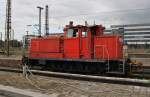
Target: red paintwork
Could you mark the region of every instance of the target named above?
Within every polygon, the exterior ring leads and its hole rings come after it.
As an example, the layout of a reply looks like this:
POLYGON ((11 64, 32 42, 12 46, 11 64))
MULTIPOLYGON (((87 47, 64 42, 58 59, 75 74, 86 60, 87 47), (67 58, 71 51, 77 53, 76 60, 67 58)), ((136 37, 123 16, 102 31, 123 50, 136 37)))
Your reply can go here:
POLYGON ((64 41, 64 57, 67 58, 74 58, 72 59, 77 58, 81 57, 80 56, 79 45, 79 39, 77 38, 71 38, 69 39, 65 38, 64 41))
POLYGON ((95 57, 97 59, 103 59, 107 60, 105 59, 116 60, 124 58, 122 57, 123 55, 122 46, 123 46, 122 43, 121 39, 123 39, 119 36, 98 36, 100 37, 96 37, 94 40, 95 57))
POLYGON ((60 47, 64 44, 62 44, 62 40, 61 37, 45 37, 43 38, 37 38, 31 39, 30 51, 29 56, 32 58, 63 58, 62 47, 60 47))
POLYGON ((88 38, 82 38, 82 49, 81 54, 82 54, 81 58, 86 59, 90 59, 91 57, 90 50, 89 52, 90 48, 88 44, 88 38))
POLYGON ((64 30, 64 35, 63 37, 59 36, 60 37, 53 36, 37 38, 31 39, 31 43, 29 51, 30 52, 29 55, 30 58, 56 58, 75 59, 89 59, 108 60, 118 60, 123 59, 123 51, 122 38, 119 36, 107 36, 103 34, 105 28, 103 26, 99 25, 89 27, 78 25, 79 26, 67 25, 64 30), (67 37, 68 29, 77 29, 78 37, 67 37), (82 32, 87 32, 87 36, 83 37, 82 32))

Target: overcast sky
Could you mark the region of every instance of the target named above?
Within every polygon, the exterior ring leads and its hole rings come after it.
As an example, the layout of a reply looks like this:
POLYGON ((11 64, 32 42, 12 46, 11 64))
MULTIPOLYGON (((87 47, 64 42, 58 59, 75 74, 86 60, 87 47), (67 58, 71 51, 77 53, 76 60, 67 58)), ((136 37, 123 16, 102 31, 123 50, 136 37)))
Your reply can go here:
MULTIPOLYGON (((76 24, 84 24, 84 21, 88 21, 89 24, 93 24, 94 20, 97 24, 102 24, 106 26, 108 26, 112 24, 119 24, 140 23, 150 23, 150 0, 12 0, 12 26, 15 32, 15 38, 18 39, 22 39, 22 37, 25 33, 26 30, 29 30, 31 35, 32 34, 36 33, 36 29, 33 27, 27 27, 27 25, 31 25, 38 24, 38 12, 37 5, 44 7, 46 6, 44 5, 49 5, 50 9, 49 11, 50 15, 50 33, 57 33, 62 32, 62 28, 70 21, 72 20, 76 24), (134 10, 136 9, 146 9, 144 10, 134 10)), ((6 0, 0 0, 0 32, 4 32, 5 11, 6 0)), ((44 11, 43 9, 42 18, 43 28, 44 28, 44 11)), ((43 33, 44 33, 44 29, 43 29, 43 33)))

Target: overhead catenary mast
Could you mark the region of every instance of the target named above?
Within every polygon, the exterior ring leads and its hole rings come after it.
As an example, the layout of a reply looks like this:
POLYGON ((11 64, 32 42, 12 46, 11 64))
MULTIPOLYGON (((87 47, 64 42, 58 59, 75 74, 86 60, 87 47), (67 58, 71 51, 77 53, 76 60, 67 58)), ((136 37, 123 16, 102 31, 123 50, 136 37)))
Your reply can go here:
POLYGON ((37 7, 39 10, 39 37, 41 37, 41 12, 43 9, 43 8, 39 6, 37 7))
POLYGON ((48 5, 46 5, 45 10, 45 35, 49 35, 49 9, 48 5))
POLYGON ((5 45, 7 56, 9 56, 10 45, 9 47, 10 44, 9 41, 10 43, 10 39, 11 27, 11 0, 7 0, 6 9, 6 23, 5 27, 6 25, 5 30, 5 35, 6 35, 5 39, 6 37, 5 41, 5 45))

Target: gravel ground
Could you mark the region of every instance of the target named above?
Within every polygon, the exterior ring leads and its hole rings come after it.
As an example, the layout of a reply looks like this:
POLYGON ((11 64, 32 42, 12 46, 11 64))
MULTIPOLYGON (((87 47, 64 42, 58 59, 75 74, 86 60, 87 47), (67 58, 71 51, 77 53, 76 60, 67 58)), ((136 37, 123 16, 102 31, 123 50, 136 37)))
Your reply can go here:
POLYGON ((55 93, 58 97, 150 97, 150 88, 134 86, 122 85, 112 84, 92 82, 84 81, 72 80, 59 78, 49 77, 38 76, 32 75, 28 78, 25 77, 20 74, 12 73, 0 72, 0 84, 8 86, 12 86, 17 88, 30 90, 32 91, 44 93, 50 95, 55 93))

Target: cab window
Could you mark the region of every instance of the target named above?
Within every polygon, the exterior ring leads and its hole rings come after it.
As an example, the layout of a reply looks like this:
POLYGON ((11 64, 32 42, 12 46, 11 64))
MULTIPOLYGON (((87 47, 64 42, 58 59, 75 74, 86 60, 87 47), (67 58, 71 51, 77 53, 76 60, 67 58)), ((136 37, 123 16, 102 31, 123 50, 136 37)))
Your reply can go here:
POLYGON ((78 37, 78 29, 68 29, 67 34, 68 39, 69 38, 74 37, 78 37))
POLYGON ((87 32, 82 32, 82 37, 87 37, 87 32))

